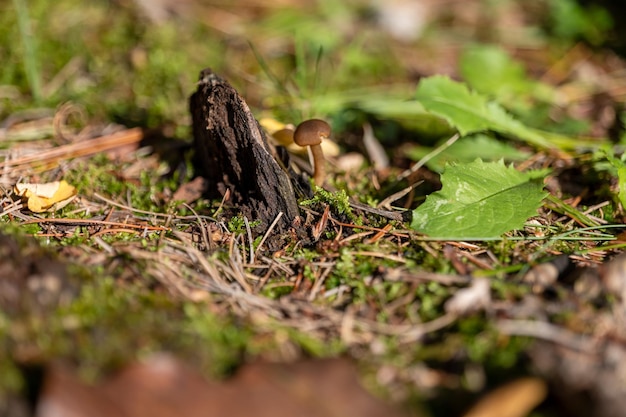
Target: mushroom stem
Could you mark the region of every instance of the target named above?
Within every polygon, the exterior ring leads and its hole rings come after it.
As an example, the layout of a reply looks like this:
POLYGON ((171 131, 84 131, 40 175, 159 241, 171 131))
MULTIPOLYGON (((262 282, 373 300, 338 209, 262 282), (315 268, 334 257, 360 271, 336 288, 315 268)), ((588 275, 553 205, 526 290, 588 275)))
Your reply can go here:
POLYGON ((311 145, 310 148, 313 160, 313 169, 314 167, 313 179, 316 186, 320 187, 324 184, 326 173, 325 160, 322 148, 320 144, 316 145, 311 145))

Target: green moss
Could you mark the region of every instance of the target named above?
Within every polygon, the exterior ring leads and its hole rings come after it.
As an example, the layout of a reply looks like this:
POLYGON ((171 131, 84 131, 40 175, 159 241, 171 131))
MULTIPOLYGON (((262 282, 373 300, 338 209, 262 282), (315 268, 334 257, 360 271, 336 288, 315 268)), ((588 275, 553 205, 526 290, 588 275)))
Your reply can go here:
MULTIPOLYGON (((228 221, 227 226, 228 230, 232 233, 239 234, 247 234, 247 230, 246 221, 243 216, 239 215, 231 217, 228 221)), ((249 220, 248 224, 251 229, 261 224, 261 220, 249 220)))
POLYGON ((249 327, 223 317, 219 317, 209 312, 207 305, 187 303, 183 307, 184 316, 179 330, 171 336, 176 337, 176 333, 180 332, 183 338, 175 344, 180 343, 188 355, 195 356, 199 358, 205 369, 215 375, 223 375, 241 362, 243 354, 248 350, 248 345, 253 333, 249 327))
POLYGON ((304 206, 325 205, 329 205, 333 212, 342 217, 346 217, 357 225, 362 225, 362 219, 359 219, 353 212, 349 202, 349 198, 344 188, 335 192, 331 192, 319 187, 315 187, 315 194, 312 199, 301 201, 300 204, 304 206))
MULTIPOLYGON (((98 1, 87 4, 73 0, 66 0, 52 4, 42 0, 28 2, 33 36, 35 42, 40 76, 44 85, 51 80, 69 63, 82 64, 64 83, 44 97, 44 102, 55 108, 58 102, 70 100, 78 102, 92 114, 152 127, 167 121, 183 121, 187 115, 186 100, 200 69, 210 64, 219 69, 223 55, 223 46, 207 27, 196 21, 184 26, 171 24, 155 25, 136 14, 134 8, 116 5, 114 11, 107 2, 98 1), (194 72, 188 68, 198 68, 194 72)), ((4 66, 1 78, 3 85, 16 85, 23 91, 28 91, 20 47, 2 48, 4 66)), ((17 16, 10 7, 4 6, 0 44, 17 46, 16 41, 20 39, 16 23, 17 16)), ((15 100, 7 111, 15 111, 20 102, 15 100)))

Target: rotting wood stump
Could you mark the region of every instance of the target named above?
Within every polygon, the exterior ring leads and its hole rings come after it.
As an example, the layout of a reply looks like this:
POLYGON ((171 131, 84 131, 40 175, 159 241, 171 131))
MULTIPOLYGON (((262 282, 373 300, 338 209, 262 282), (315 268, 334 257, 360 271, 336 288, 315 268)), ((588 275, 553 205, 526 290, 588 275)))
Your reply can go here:
POLYGON ((293 227, 293 222, 300 216, 294 188, 309 186, 289 168, 289 160, 280 161, 275 158, 275 152, 268 144, 266 136, 244 100, 232 86, 209 69, 205 69, 201 72, 197 90, 190 98, 190 109, 192 117, 196 167, 207 180, 207 197, 212 198, 222 198, 229 192, 229 203, 250 220, 260 220, 261 224, 255 228, 255 232, 264 233, 273 221, 283 212, 275 227, 276 232, 284 232, 293 227))

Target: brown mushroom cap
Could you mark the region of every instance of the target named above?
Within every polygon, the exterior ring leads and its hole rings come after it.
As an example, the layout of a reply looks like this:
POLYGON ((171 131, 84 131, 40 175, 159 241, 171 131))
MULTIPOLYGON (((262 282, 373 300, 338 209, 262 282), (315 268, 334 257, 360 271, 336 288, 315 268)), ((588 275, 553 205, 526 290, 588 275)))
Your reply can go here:
POLYGON ((312 146, 321 144, 322 139, 330 137, 331 132, 331 128, 327 122, 319 119, 311 119, 303 122, 298 125, 294 133, 294 137, 293 138, 295 143, 300 146, 312 146))

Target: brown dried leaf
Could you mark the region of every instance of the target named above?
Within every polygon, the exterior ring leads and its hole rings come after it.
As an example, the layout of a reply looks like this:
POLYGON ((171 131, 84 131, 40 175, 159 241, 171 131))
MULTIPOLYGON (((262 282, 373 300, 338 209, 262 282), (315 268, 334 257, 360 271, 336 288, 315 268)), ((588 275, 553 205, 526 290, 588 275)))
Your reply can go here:
POLYGON ((207 189, 207 182, 205 178, 201 177, 197 177, 189 182, 182 184, 176 191, 173 195, 172 198, 173 201, 181 201, 186 203, 190 203, 200 198, 207 189))
POLYGON ((144 416, 161 417, 187 416, 192 417, 208 416, 303 417, 347 416, 352 415, 364 417, 385 416, 392 417, 405 415, 371 396, 358 383, 355 370, 347 360, 315 360, 292 364, 254 364, 245 366, 234 378, 223 383, 206 381, 196 372, 169 355, 157 355, 145 363, 131 365, 122 371, 118 376, 99 386, 89 386, 81 382, 71 373, 61 367, 51 367, 45 381, 44 390, 38 404, 36 417, 73 416, 87 415, 96 417, 114 415, 126 417, 144 416))
POLYGON ((516 380, 498 388, 484 396, 464 417, 524 417, 540 403, 544 400, 547 394, 547 387, 545 382, 538 378, 529 377, 516 380))

